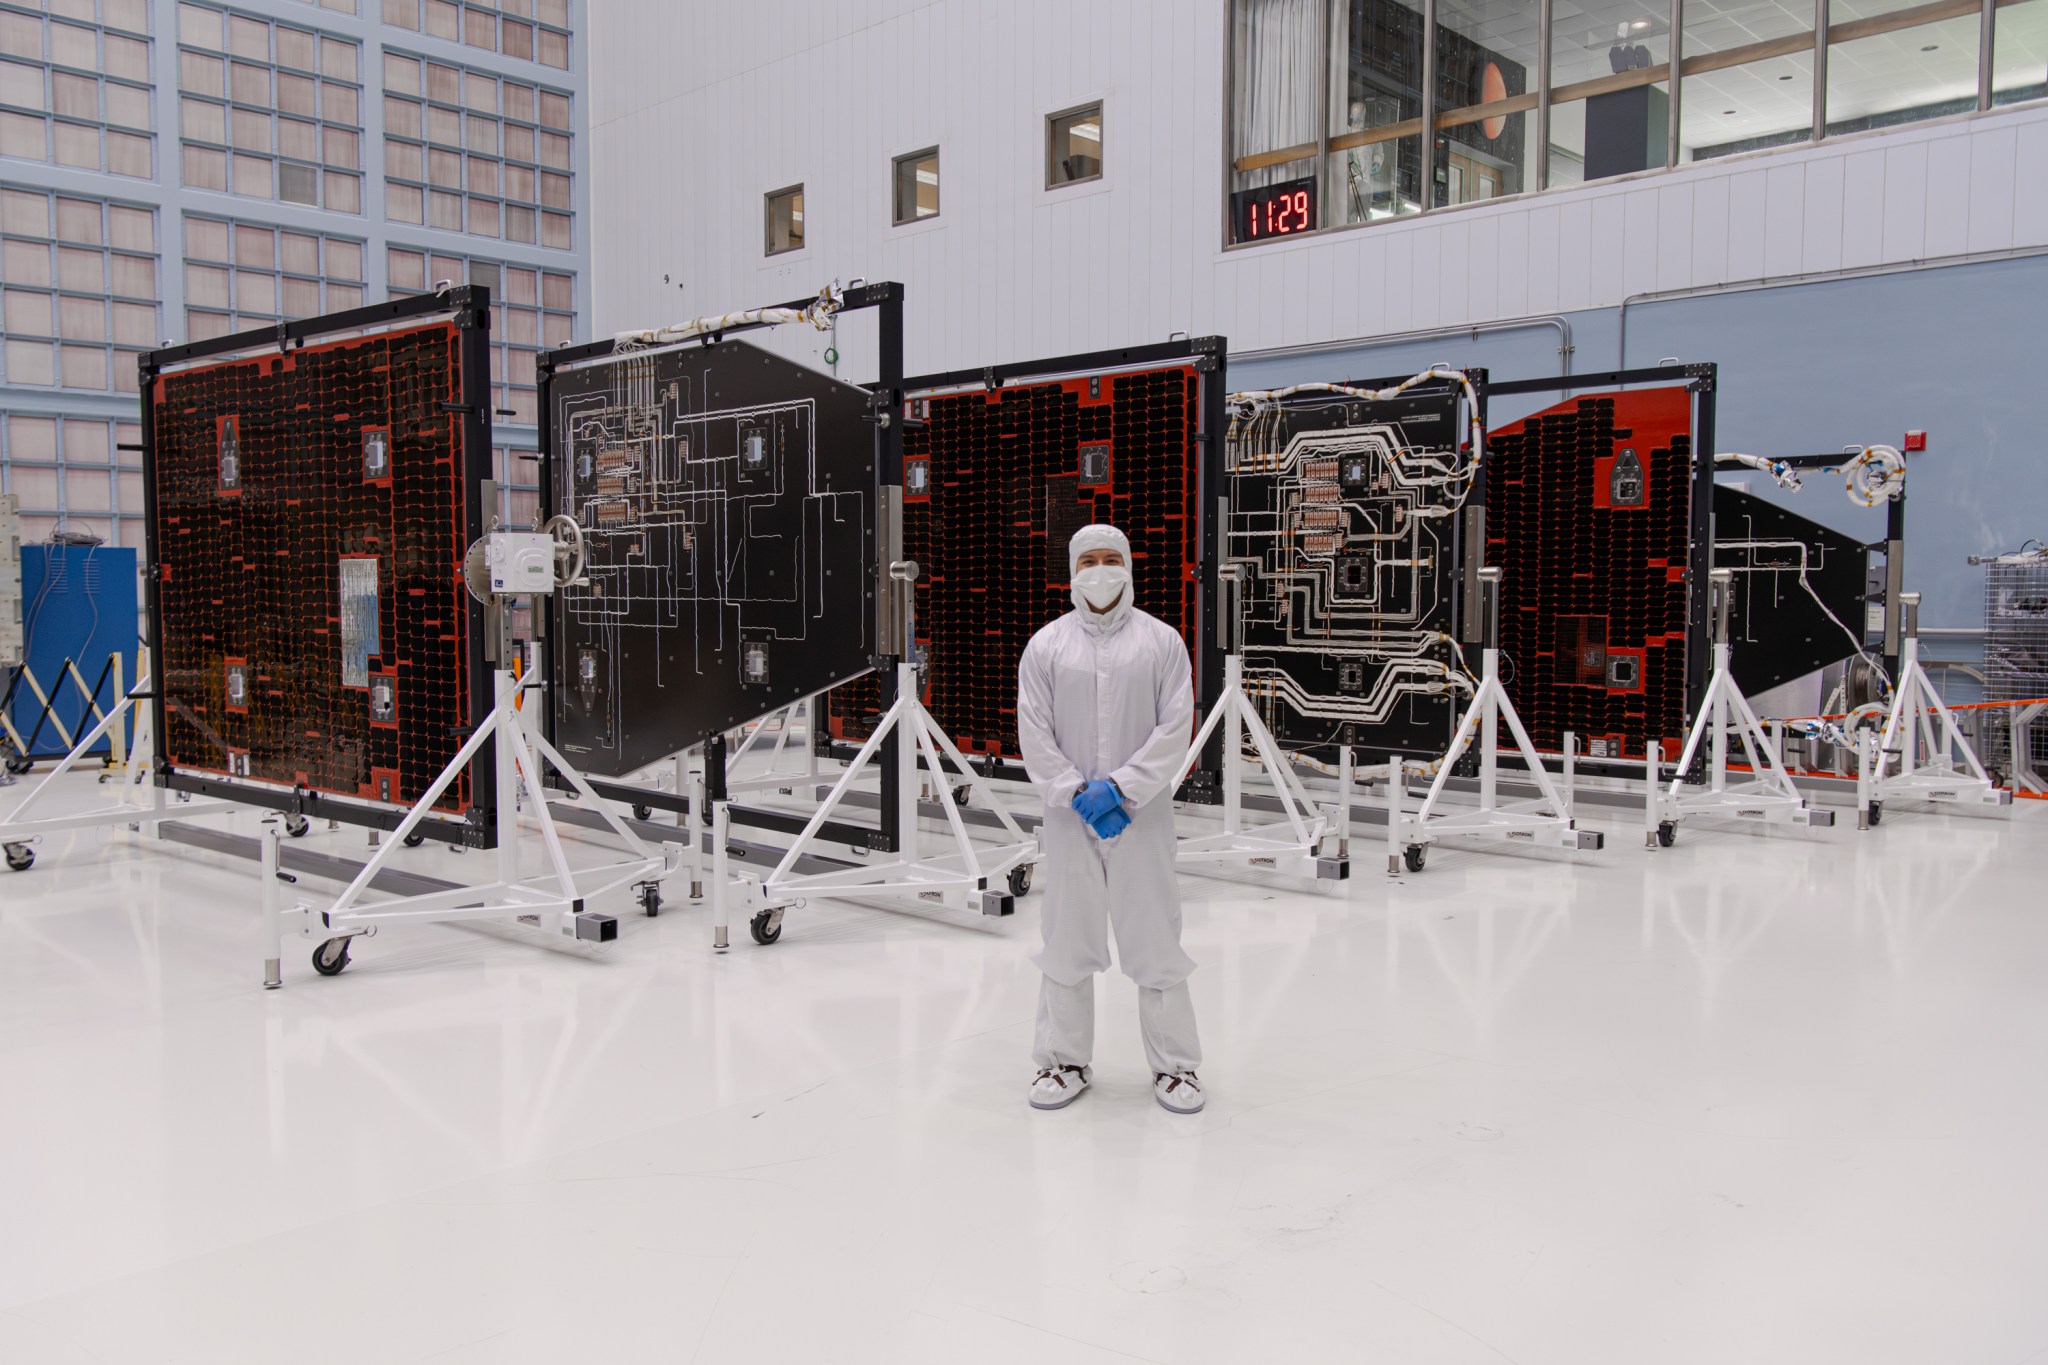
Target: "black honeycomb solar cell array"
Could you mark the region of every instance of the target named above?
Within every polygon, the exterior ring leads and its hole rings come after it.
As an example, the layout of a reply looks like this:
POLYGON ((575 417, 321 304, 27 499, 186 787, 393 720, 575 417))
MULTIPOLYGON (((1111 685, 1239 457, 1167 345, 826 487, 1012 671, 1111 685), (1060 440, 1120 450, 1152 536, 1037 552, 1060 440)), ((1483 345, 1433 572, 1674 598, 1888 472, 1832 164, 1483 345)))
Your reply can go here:
MULTIPOLYGON (((470 718, 466 597, 459 572, 464 545, 465 487, 460 420, 441 405, 462 400, 458 328, 443 323, 300 351, 179 371, 158 379, 153 396, 152 472, 157 520, 150 532, 160 570, 159 684, 164 690, 164 754, 174 768, 244 777, 405 804, 422 794, 456 752, 470 718), (394 683, 390 723, 372 722, 370 686, 344 686, 339 577, 343 556, 376 557, 379 644, 366 672, 394 683), (223 488, 218 431, 229 416, 239 429, 239 487, 223 488), (365 477, 364 429, 389 429, 390 477, 365 477), (248 682, 244 707, 229 707, 229 672, 238 662, 248 682)), ((471 801, 465 772, 437 808, 460 813, 471 801)))
MULTIPOLYGON (((935 397, 927 401, 925 425, 905 434, 905 459, 929 461, 930 496, 905 501, 904 552, 924 569, 917 586, 918 635, 931 661, 925 702, 963 752, 1017 756, 1016 674, 1023 647, 1036 630, 1070 608, 1065 544, 1075 528, 1104 521, 1122 528, 1132 541, 1136 604, 1177 628, 1193 650, 1197 631, 1198 377, 1190 367, 1176 367, 935 397), (1081 449, 1109 445, 1109 484, 1081 485, 1081 449)), ((832 733, 846 739, 865 738, 880 703, 872 677, 831 693, 832 733)))
POLYGON ((1682 387, 1606 394, 1575 399, 1490 434, 1487 493, 1488 563, 1502 567, 1501 638, 1503 682, 1538 749, 1561 752, 1564 732, 1577 734, 1582 754, 1597 740, 1620 741, 1622 757, 1641 757, 1650 736, 1669 742, 1683 734, 1687 706, 1686 647, 1691 479, 1690 397, 1682 387), (1612 505, 1612 462, 1620 449, 1634 449, 1647 477, 1641 505, 1612 505), (1583 649, 1588 643, 1617 663, 1618 675, 1602 672, 1599 657, 1560 658, 1558 650, 1583 649))

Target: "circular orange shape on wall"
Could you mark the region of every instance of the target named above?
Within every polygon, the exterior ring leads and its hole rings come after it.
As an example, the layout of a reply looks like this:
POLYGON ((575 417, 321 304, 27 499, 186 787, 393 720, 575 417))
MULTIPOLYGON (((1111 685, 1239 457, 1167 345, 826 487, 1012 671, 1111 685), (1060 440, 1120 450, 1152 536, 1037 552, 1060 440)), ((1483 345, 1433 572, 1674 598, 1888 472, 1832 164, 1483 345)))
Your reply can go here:
MULTIPOLYGON (((1489 61, 1483 70, 1480 91, 1480 103, 1485 104, 1507 99, 1508 93, 1504 77, 1496 63, 1489 61)), ((1504 129, 1507 119, 1504 115, 1483 119, 1481 126, 1484 134, 1488 139, 1498 138, 1504 129)))

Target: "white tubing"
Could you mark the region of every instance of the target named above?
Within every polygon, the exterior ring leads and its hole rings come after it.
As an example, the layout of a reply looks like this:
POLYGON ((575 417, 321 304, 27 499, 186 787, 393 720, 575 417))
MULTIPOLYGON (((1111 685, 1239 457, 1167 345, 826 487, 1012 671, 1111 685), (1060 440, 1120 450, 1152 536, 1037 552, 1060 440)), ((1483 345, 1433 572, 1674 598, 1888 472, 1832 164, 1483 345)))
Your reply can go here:
POLYGON ((700 318, 653 329, 615 333, 614 343, 627 346, 652 346, 665 345, 747 324, 773 326, 807 321, 820 331, 829 330, 841 302, 842 290, 834 283, 823 288, 814 302, 801 309, 781 308, 757 308, 700 318))

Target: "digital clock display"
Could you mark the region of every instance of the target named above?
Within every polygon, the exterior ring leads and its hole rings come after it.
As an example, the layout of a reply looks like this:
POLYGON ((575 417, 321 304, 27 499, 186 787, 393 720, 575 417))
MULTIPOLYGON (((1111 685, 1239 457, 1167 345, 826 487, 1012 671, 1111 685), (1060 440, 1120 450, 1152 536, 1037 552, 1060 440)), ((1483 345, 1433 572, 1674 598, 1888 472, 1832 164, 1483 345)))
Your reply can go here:
POLYGON ((1317 177, 1310 177, 1233 193, 1232 200, 1236 240, 1241 242, 1257 241, 1314 230, 1317 225, 1317 177))

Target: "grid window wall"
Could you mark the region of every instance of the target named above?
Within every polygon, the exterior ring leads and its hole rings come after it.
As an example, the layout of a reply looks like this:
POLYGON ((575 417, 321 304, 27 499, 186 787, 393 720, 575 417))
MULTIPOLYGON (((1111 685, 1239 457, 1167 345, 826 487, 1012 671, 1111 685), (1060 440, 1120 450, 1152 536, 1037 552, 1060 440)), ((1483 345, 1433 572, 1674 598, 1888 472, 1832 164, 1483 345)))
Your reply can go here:
POLYGON ((1515 5, 1476 0, 1231 0, 1229 27, 1229 160, 1226 177, 1226 245, 1351 226, 1526 193, 2048 97, 2048 0, 1933 3, 1928 0, 1551 0, 1515 5))
POLYGON ((360 49, 354 42, 269 20, 192 4, 178 5, 178 68, 182 177, 187 186, 350 213, 361 213, 363 149, 360 49))
POLYGON ((572 249, 570 99, 566 94, 400 53, 384 54, 385 179, 388 220, 565 250, 572 249))
POLYGON ((0 189, 0 380, 12 384, 137 393, 136 354, 157 345, 161 338, 158 298, 156 220, 153 209, 15 188, 0 189))
POLYGON ((270 225, 187 215, 183 224, 187 340, 204 340, 238 331, 362 306, 365 298, 365 247, 360 240, 275 228, 270 225))
POLYGON ((519 426, 537 426, 537 360, 539 351, 565 345, 573 338, 575 277, 571 274, 545 271, 532 267, 392 246, 387 258, 390 293, 394 297, 426 292, 443 283, 470 283, 491 289, 491 346, 492 402, 502 421, 519 426))
POLYGON ((29 11, 22 0, 0 2, 0 155, 144 179, 154 175, 148 0, 48 0, 48 14, 29 11))
POLYGON ((143 493, 139 450, 121 450, 120 446, 140 447, 140 427, 136 422, 12 415, 4 420, 4 448, 0 448, 7 492, 19 496, 21 512, 22 543, 46 543, 57 529, 90 531, 101 535, 109 545, 142 543, 143 493), (123 521, 133 524, 124 534, 123 521))
POLYGON ((569 68, 568 0, 499 0, 495 3, 458 4, 451 0, 382 0, 383 19, 387 24, 523 60, 535 61, 564 71, 569 68))

